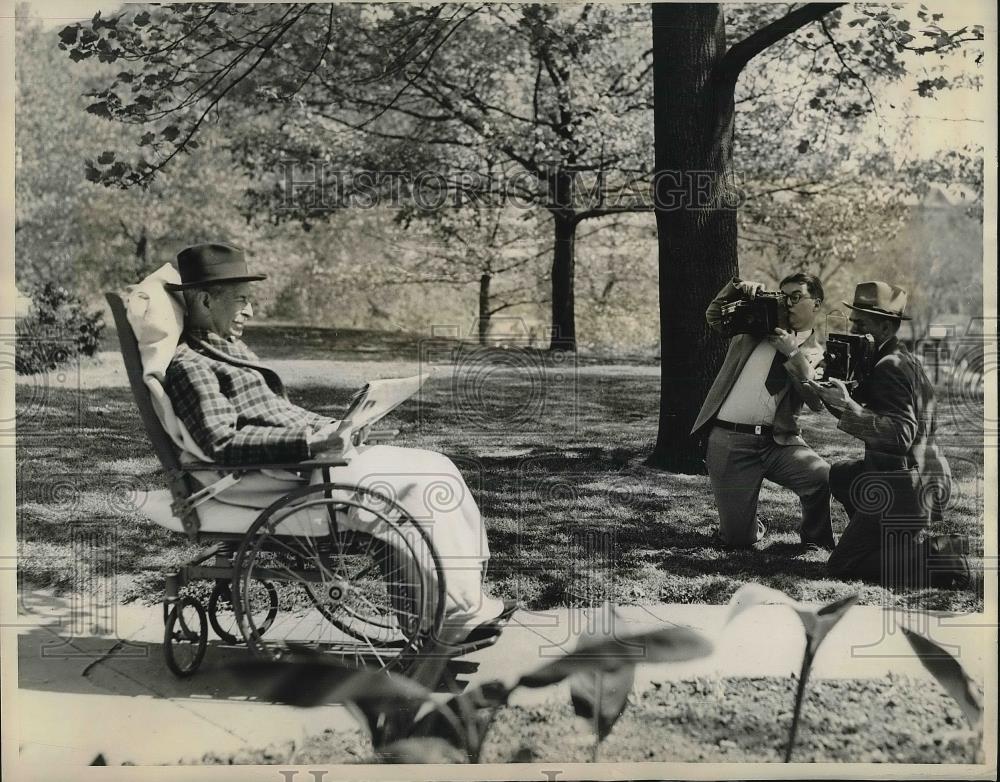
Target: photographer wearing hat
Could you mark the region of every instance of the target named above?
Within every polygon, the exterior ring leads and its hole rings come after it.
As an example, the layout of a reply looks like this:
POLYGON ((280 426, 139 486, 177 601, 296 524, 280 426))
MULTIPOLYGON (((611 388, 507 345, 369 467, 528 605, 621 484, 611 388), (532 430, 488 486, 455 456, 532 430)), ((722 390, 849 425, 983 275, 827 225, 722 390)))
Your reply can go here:
MULTIPOLYGON (((822 403, 807 384, 824 355, 813 327, 824 294, 820 280, 811 274, 797 273, 785 277, 780 284, 784 325, 765 337, 737 333, 731 340, 725 360, 708 394, 691 433, 707 433, 706 463, 719 515, 719 537, 725 546, 739 548, 751 546, 766 534, 766 527, 757 518, 758 497, 764 478, 793 490, 801 500, 800 538, 804 546, 832 549, 834 544, 830 513, 829 466, 802 438, 796 418, 804 402, 814 409, 822 409, 822 403)), ((721 332, 723 307, 733 301, 754 299, 764 286, 735 278, 721 290, 705 311, 709 327, 721 332)))
POLYGON ((889 586, 967 586, 970 576, 968 562, 955 539, 945 536, 921 541, 919 537, 950 492, 951 476, 947 461, 935 443, 935 403, 933 387, 921 364, 896 337, 902 320, 910 319, 904 313, 907 297, 905 290, 881 281, 858 283, 850 309, 851 333, 872 335, 876 346, 875 363, 851 396, 843 382, 834 378, 823 384, 811 383, 829 411, 839 419, 838 428, 864 442, 864 458, 833 464, 830 475, 832 495, 843 504, 850 521, 827 564, 830 574, 840 579, 859 579, 889 586))

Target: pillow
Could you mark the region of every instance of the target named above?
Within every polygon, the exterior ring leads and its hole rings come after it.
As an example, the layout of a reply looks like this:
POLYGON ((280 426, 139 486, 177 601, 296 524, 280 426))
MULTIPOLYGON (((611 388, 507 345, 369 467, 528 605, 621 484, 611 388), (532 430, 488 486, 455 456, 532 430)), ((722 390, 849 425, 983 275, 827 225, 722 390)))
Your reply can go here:
POLYGON ((164 283, 180 283, 179 272, 168 262, 140 282, 126 291, 126 302, 127 318, 137 340, 143 366, 143 376, 154 376, 162 381, 167 367, 174 356, 183 328, 184 309, 180 294, 165 290, 164 283))
POLYGON ((169 399, 162 385, 166 370, 175 353, 183 330, 184 310, 181 294, 169 291, 164 287, 164 283, 180 283, 180 277, 175 267, 168 262, 152 273, 139 283, 128 288, 125 293, 127 319, 136 338, 143 368, 143 375, 155 411, 165 430, 178 448, 201 461, 210 462, 210 458, 206 456, 174 413, 169 399))

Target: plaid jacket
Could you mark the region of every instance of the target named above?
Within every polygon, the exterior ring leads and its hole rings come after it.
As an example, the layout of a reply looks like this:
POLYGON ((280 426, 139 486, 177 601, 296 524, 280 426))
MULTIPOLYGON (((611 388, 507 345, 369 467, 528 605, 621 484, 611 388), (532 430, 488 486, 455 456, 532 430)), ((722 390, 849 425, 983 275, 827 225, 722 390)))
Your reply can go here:
POLYGON ((258 357, 239 340, 228 341, 213 333, 201 331, 186 333, 166 371, 165 389, 177 414, 201 449, 214 460, 223 464, 294 463, 311 457, 306 438, 309 431, 328 423, 330 419, 310 412, 289 402, 280 378, 274 371, 260 364, 258 357))

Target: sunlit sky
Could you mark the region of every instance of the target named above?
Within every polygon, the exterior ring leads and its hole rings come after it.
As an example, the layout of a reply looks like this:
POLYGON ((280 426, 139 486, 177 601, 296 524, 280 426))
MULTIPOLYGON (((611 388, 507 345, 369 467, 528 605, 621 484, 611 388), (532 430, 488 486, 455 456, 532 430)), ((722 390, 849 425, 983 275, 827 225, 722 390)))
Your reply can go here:
MULTIPOLYGON (((990 112, 995 116, 995 106, 986 93, 968 89, 952 89, 939 93, 932 99, 918 97, 912 87, 928 67, 937 64, 937 57, 913 55, 907 52, 902 55, 907 61, 911 74, 906 83, 879 87, 875 91, 878 107, 877 113, 869 118, 868 133, 883 136, 894 150, 898 161, 932 156, 944 149, 960 147, 967 143, 983 143, 993 121, 990 112), (900 138, 897 130, 908 125, 913 129, 912 137, 900 138)), ((31 11, 48 26, 55 27, 91 18, 98 9, 106 14, 120 8, 123 3, 86 0, 30 0, 31 11)), ((952 31, 964 25, 983 24, 987 29, 987 38, 996 41, 996 5, 988 0, 964 0, 960 3, 927 0, 924 4, 933 12, 939 10, 946 15, 943 23, 952 31)), ((970 56, 955 55, 950 60, 944 75, 955 74, 965 68, 985 75, 987 66, 995 68, 995 63, 977 67, 970 56)), ((914 12, 920 3, 911 3, 914 12)))

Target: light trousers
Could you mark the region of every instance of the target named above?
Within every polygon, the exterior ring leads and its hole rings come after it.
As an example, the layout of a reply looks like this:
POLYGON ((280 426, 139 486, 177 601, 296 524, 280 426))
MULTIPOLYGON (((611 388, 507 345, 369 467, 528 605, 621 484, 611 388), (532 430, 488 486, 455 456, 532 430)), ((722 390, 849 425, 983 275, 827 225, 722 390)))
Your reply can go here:
POLYGON ((833 548, 834 543, 830 509, 829 464, 812 449, 802 445, 778 445, 770 434, 753 435, 715 427, 709 435, 706 462, 720 520, 720 536, 727 545, 747 546, 756 542, 762 532, 757 521, 758 498, 764 478, 794 491, 800 498, 801 510, 800 535, 802 542, 833 548))

